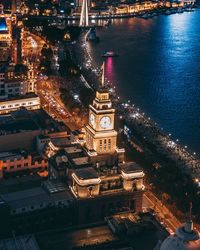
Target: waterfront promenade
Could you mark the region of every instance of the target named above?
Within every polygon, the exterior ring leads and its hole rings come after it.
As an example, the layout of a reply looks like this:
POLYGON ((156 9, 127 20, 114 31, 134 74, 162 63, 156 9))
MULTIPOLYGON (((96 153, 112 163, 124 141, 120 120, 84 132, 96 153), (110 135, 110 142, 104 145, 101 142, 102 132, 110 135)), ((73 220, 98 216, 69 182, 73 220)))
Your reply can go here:
MULTIPOLYGON (((144 140, 148 143, 152 144, 158 153, 166 157, 174 162, 178 168, 185 173, 189 174, 192 178, 195 183, 199 184, 200 176, 200 161, 197 156, 195 152, 189 152, 187 146, 183 146, 179 144, 179 140, 172 138, 171 134, 165 134, 163 130, 157 127, 157 124, 152 121, 150 117, 146 117, 146 115, 140 111, 140 109, 130 102, 125 102, 121 100, 117 93, 117 91, 112 84, 107 81, 107 86, 110 90, 113 97, 113 101, 121 119, 123 119, 128 126, 130 130, 135 131, 143 136, 144 140)), ((85 78, 90 86, 95 89, 97 86, 98 80, 100 76, 100 67, 94 68, 92 61, 92 58, 89 52, 85 38, 85 34, 83 34, 79 42, 76 43, 76 51, 79 51, 76 54, 77 60, 79 65, 81 65, 81 69, 85 78)))

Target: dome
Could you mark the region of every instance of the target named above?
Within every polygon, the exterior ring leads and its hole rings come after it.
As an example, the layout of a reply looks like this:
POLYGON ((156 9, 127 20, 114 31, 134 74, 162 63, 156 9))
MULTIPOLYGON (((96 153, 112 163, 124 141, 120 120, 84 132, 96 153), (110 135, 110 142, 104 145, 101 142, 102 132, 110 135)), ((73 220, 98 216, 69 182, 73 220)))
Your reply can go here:
POLYGON ((171 235, 165 239, 162 244, 160 248, 160 250, 185 250, 188 248, 185 248, 184 243, 184 242, 179 239, 176 235, 171 235))
POLYGON ((160 247, 160 250, 200 250, 200 238, 199 233, 195 230, 193 230, 193 225, 192 221, 187 221, 184 226, 177 228, 176 233, 177 234, 171 235, 164 240, 160 247))

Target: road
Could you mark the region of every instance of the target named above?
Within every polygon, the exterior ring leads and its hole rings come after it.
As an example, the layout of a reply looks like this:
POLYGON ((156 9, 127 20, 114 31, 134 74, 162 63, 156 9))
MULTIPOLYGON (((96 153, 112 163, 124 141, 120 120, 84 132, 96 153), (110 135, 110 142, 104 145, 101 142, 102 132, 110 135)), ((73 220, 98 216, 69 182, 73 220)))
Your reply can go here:
MULTIPOLYGON (((36 73, 36 83, 37 93, 40 98, 42 108, 53 118, 59 121, 61 121, 72 130, 80 128, 76 121, 76 117, 72 114, 69 111, 63 103, 60 98, 60 94, 58 89, 58 85, 56 82, 52 82, 52 80, 45 76, 39 76, 38 72, 39 60, 41 50, 46 42, 41 38, 29 32, 25 31, 23 38, 23 56, 25 63, 27 60, 33 63, 36 73)), ((54 77, 54 81, 58 80, 58 78, 54 77)))
POLYGON ((182 225, 183 224, 174 217, 174 216, 164 204, 150 191, 149 190, 144 194, 143 207, 145 209, 149 209, 149 208, 155 211, 155 215, 160 222, 162 224, 163 224, 168 231, 170 233, 174 233, 176 229, 182 225))

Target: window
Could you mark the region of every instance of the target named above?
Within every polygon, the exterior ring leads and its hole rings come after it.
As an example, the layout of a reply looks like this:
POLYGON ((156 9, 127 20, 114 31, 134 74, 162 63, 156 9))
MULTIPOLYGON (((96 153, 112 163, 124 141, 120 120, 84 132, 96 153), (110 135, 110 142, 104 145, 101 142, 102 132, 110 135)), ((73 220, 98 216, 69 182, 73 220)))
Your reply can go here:
POLYGON ((10 169, 14 169, 14 166, 10 166, 10 169))
POLYGON ((101 153, 102 150, 102 140, 100 140, 99 143, 99 149, 101 153))
POLYGON ((28 163, 26 163, 23 165, 27 167, 28 165, 28 163))
POLYGON ((21 168, 21 164, 19 164, 18 163, 17 168, 21 168))
POLYGON ((105 138, 104 140, 104 151, 106 151, 107 144, 107 140, 105 138))
POLYGON ((111 147, 111 139, 108 139, 108 148, 110 151, 111 147))

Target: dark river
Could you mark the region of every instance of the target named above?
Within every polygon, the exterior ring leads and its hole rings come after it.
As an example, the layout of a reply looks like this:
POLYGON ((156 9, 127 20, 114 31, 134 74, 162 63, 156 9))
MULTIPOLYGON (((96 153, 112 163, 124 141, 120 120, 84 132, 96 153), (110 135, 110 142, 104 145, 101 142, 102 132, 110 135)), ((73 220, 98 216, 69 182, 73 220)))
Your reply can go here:
POLYGON ((93 56, 95 64, 99 66, 103 60, 101 56, 106 50, 112 50, 120 55, 116 58, 108 58, 106 61, 106 76, 117 88, 120 96, 126 101, 130 99, 135 104, 146 114, 152 118, 166 133, 171 133, 174 140, 179 139, 180 144, 187 145, 190 151, 196 152, 200 155, 200 56, 200 10, 195 10, 195 12, 156 17, 147 20, 139 18, 122 19, 115 20, 110 27, 97 30, 100 41, 98 44, 90 44, 89 49, 93 56))

